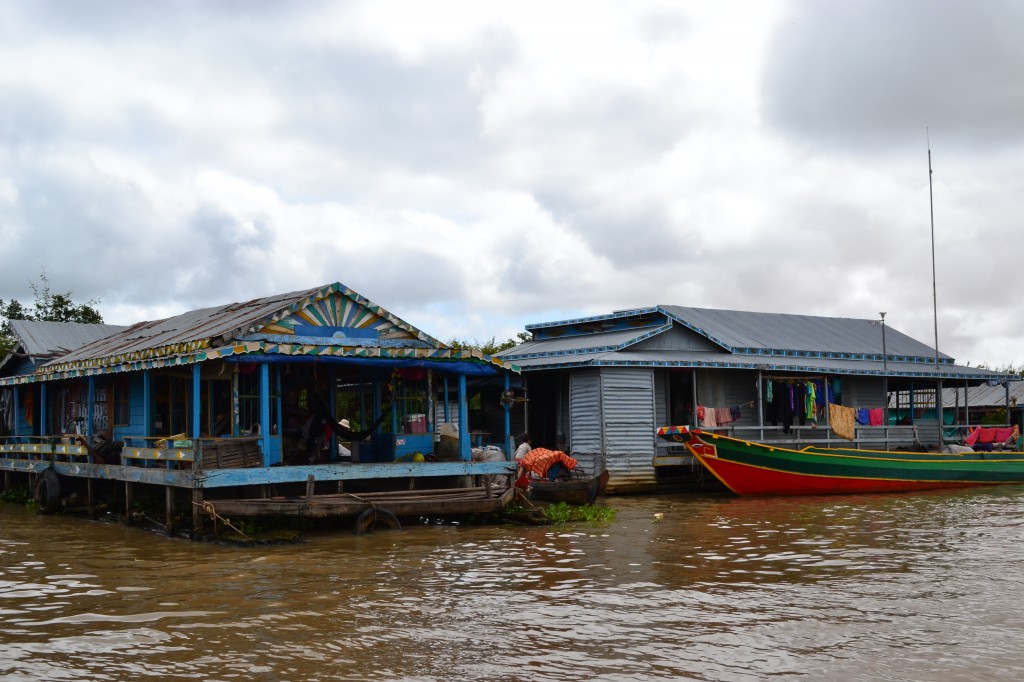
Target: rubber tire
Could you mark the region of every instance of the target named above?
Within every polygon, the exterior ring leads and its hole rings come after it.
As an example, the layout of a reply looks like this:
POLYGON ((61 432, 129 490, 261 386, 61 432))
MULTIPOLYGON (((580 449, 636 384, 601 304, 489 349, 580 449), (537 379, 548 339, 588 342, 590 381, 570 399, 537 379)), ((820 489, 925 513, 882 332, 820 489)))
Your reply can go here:
POLYGON ((36 503, 38 512, 45 515, 52 514, 61 510, 61 499, 60 480, 56 470, 47 467, 37 478, 34 485, 33 496, 36 503))
POLYGON ((369 508, 360 513, 356 519, 354 525, 354 532, 358 535, 362 535, 383 530, 401 530, 401 526, 396 516, 391 512, 385 509, 379 508, 369 508))

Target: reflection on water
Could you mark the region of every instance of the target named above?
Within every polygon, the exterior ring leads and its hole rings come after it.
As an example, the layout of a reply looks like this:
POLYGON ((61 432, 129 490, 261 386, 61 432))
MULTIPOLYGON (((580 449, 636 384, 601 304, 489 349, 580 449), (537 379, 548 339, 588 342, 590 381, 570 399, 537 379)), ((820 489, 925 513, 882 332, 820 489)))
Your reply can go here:
POLYGON ((559 527, 423 526, 360 538, 343 532, 311 536, 306 544, 248 549, 192 543, 106 523, 38 516, 9 504, 0 510, 0 677, 12 680, 121 680, 156 675, 185 679, 390 680, 525 680, 634 679, 759 680, 770 676, 852 680, 1017 680, 1024 665, 1024 535, 1020 521, 1024 490, 1009 487, 989 490, 905 495, 771 499, 674 496, 606 499, 619 513, 612 524, 559 527))

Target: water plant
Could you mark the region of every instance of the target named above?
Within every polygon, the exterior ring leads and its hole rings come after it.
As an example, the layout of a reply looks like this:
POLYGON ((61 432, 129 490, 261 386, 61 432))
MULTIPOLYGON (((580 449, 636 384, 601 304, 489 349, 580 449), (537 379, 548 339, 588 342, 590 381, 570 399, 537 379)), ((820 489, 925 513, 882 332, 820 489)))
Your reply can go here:
POLYGON ((27 486, 14 486, 0 492, 0 502, 5 503, 28 505, 34 501, 31 492, 27 486))
POLYGON ((615 509, 602 505, 589 504, 579 505, 570 505, 564 502, 548 505, 544 510, 544 515, 554 523, 585 522, 609 522, 615 519, 616 513, 615 509))

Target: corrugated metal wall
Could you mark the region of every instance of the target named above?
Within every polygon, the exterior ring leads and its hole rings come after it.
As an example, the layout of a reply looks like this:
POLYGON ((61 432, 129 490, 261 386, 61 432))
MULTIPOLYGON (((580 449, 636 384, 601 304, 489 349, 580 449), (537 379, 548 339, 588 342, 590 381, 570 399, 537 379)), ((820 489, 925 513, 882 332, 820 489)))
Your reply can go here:
POLYGON ((887 403, 882 379, 874 377, 861 377, 851 376, 842 378, 842 404, 848 407, 861 408, 883 407, 887 403))
POLYGON ((655 416, 656 427, 671 425, 671 418, 670 409, 668 403, 668 386, 669 382, 668 373, 664 370, 654 370, 654 394, 655 416))
POLYGON ((652 461, 655 450, 655 383, 653 370, 645 368, 604 368, 601 373, 605 465, 610 472, 609 490, 625 486, 654 484, 655 479, 652 461))
POLYGON ((599 369, 577 371, 571 374, 569 395, 570 417, 569 442, 570 452, 573 457, 599 455, 602 451, 601 408, 601 378, 599 369))

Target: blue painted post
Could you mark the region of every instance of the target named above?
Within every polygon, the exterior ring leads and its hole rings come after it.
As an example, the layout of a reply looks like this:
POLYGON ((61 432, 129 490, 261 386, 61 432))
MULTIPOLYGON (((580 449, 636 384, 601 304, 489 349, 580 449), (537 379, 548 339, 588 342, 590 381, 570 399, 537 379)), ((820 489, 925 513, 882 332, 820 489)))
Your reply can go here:
POLYGON ((13 435, 16 443, 19 435, 20 412, 19 407, 19 393, 20 393, 18 385, 14 385, 12 388, 13 396, 13 415, 14 413, 13 435))
POLYGON ((197 440, 200 436, 201 402, 201 387, 200 364, 196 361, 192 367, 192 379, 193 383, 192 390, 192 438, 197 440))
POLYGON ((48 395, 47 394, 47 382, 42 382, 39 384, 40 388, 40 410, 39 433, 41 435, 49 435, 50 429, 48 418, 49 412, 47 404, 48 395))
POLYGON ((240 433, 240 397, 239 380, 238 365, 235 365, 232 375, 232 428, 231 430, 232 436, 238 436, 240 433))
POLYGON ((275 412, 276 418, 275 422, 278 427, 270 435, 274 435, 281 430, 283 411, 281 370, 279 366, 273 367, 274 375, 274 380, 276 389, 275 412))
POLYGON ((263 455, 263 461, 264 467, 274 463, 271 459, 270 410, 270 382, 269 371, 270 367, 268 363, 260 363, 260 427, 261 447, 263 455))
POLYGON ((472 457, 470 438, 468 428, 468 405, 466 381, 466 375, 460 374, 458 378, 459 435, 460 459, 464 461, 470 461, 472 457))
POLYGON ((95 376, 89 376, 87 386, 88 395, 87 400, 87 425, 85 431, 85 435, 90 438, 93 434, 94 428, 94 402, 95 380, 95 376))
POLYGON ((151 392, 151 379, 150 370, 146 369, 143 373, 143 436, 148 437, 152 435, 151 392))
MULTIPOLYGON (((513 455, 510 417, 511 401, 503 401, 504 415, 504 442, 506 446, 506 451, 507 459, 511 460, 513 455)), ((510 389, 510 375, 506 372, 504 378, 504 391, 507 393, 510 389)))

